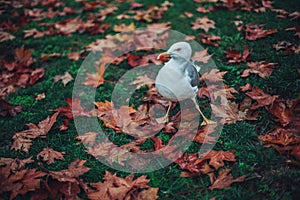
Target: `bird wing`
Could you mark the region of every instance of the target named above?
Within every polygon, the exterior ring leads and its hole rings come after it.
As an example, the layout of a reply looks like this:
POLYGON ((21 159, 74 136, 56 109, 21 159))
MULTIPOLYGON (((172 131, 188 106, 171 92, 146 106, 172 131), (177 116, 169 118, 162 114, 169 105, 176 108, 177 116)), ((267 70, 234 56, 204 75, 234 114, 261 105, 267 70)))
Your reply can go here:
POLYGON ((196 68, 193 64, 194 63, 188 62, 187 65, 185 72, 188 82, 190 83, 193 88, 196 87, 198 87, 199 83, 199 76, 198 72, 196 68))

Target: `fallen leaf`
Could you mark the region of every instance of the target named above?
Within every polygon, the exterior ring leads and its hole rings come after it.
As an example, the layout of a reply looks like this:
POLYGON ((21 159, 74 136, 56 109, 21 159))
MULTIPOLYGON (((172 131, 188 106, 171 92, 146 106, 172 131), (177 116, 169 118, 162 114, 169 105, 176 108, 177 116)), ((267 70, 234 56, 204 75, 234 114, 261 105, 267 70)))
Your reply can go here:
POLYGON ((26 125, 30 128, 26 130, 13 134, 15 135, 12 137, 14 141, 10 149, 13 150, 20 150, 26 152, 24 153, 28 153, 31 145, 32 145, 32 140, 40 136, 45 137, 48 132, 49 132, 53 125, 56 121, 57 115, 58 117, 59 112, 55 112, 50 118, 49 116, 44 120, 42 121, 37 125, 31 123, 26 125))
POLYGON ((38 94, 35 98, 36 101, 39 101, 46 98, 46 97, 45 93, 40 93, 42 94, 38 94))
POLYGON ((246 176, 241 176, 235 179, 233 179, 233 177, 231 173, 231 169, 227 168, 229 169, 221 169, 217 178, 212 178, 211 183, 212 185, 208 188, 212 190, 215 189, 219 189, 230 188, 231 184, 237 182, 241 182, 245 181, 246 176))
POLYGON ((86 73, 87 76, 85 82, 82 83, 85 85, 89 85, 95 88, 96 88, 104 84, 105 65, 104 64, 100 64, 100 66, 96 66, 96 71, 98 71, 94 74, 88 73, 86 73))
POLYGON ((279 31, 276 30, 278 29, 274 29, 264 30, 263 27, 264 25, 246 25, 245 33, 246 35, 246 39, 252 41, 253 41, 257 39, 267 37, 265 36, 273 34, 279 31))
POLYGON ((10 34, 6 32, 0 31, 0 43, 8 40, 12 40, 16 37, 15 36, 10 34))
POLYGON ((37 158, 38 159, 42 158, 43 161, 47 163, 47 165, 49 165, 53 163, 54 163, 55 158, 56 159, 60 160, 64 160, 63 154, 64 156, 65 152, 59 152, 54 150, 50 148, 45 148, 40 152, 38 153, 37 158))
POLYGON ((148 86, 150 88, 154 86, 155 82, 155 81, 147 76, 147 74, 144 74, 146 75, 142 75, 137 77, 136 78, 131 84, 132 85, 136 85, 136 89, 139 89, 144 86, 148 86))
POLYGON ((247 60, 251 52, 247 49, 246 45, 244 45, 244 50, 242 54, 238 51, 231 48, 229 48, 231 49, 226 51, 226 57, 228 61, 228 63, 235 63, 242 62, 247 60))
POLYGON ((63 75, 56 75, 53 80, 54 84, 55 83, 61 80, 64 86, 65 87, 70 81, 74 80, 74 79, 69 72, 65 72, 65 74, 63 75))
POLYGON ((212 20, 211 20, 205 16, 201 18, 197 18, 196 21, 191 23, 193 25, 192 28, 193 30, 202 29, 206 32, 208 32, 209 29, 214 29, 215 27, 215 22, 212 20))
POLYGON ((259 139, 264 142, 266 143, 279 144, 285 146, 297 144, 300 144, 300 137, 298 136, 293 132, 285 128, 279 127, 281 126, 277 126, 270 132, 266 134, 259 136, 259 139))
POLYGON ((16 113, 22 112, 22 106, 14 106, 9 103, 3 99, 0 99, 0 115, 2 116, 6 116, 8 114, 11 116, 15 116, 18 114, 16 113))
POLYGON ((81 55, 81 53, 77 52, 72 52, 68 54, 68 58, 71 60, 76 61, 80 59, 81 55))
POLYGON ((202 34, 204 33, 200 34, 200 42, 202 42, 204 44, 215 46, 219 46, 218 41, 222 40, 221 39, 221 37, 220 36, 216 36, 208 34, 202 34))
POLYGON ((32 157, 32 156, 26 159, 21 160, 18 158, 0 158, 0 165, 1 167, 5 166, 9 166, 9 167, 11 171, 11 172, 16 173, 14 172, 19 171, 25 168, 25 165, 28 164, 35 162, 35 161, 31 159, 32 157))
POLYGON ((129 24, 128 26, 124 24, 116 25, 114 26, 113 30, 116 32, 122 32, 120 33, 127 32, 131 32, 135 30, 135 26, 134 23, 129 24))
POLYGON ((246 93, 249 97, 256 101, 256 103, 251 106, 251 109, 254 110, 258 108, 263 107, 269 105, 270 105, 280 96, 278 95, 270 95, 263 92, 264 91, 260 89, 256 86, 252 88, 252 91, 246 93))
POLYGON ((241 76, 242 77, 246 77, 250 75, 250 73, 258 74, 259 76, 263 78, 267 77, 271 75, 274 69, 278 68, 278 64, 276 63, 270 63, 263 61, 261 62, 248 62, 247 64, 249 68, 244 70, 241 76))
POLYGON ((86 133, 85 133, 82 135, 77 136, 76 139, 79 140, 80 140, 80 144, 82 144, 90 146, 94 146, 96 143, 97 139, 96 139, 99 134, 100 133, 94 132, 88 132, 86 133))
POLYGON ((219 69, 213 69, 209 72, 205 72, 200 78, 200 81, 203 82, 203 81, 211 83, 223 82, 224 81, 223 76, 228 72, 226 71, 220 72, 219 69))
POLYGON ((195 52, 192 58, 193 59, 196 61, 201 62, 205 64, 208 63, 208 62, 212 56, 213 55, 209 55, 207 54, 208 48, 206 48, 206 49, 195 52))

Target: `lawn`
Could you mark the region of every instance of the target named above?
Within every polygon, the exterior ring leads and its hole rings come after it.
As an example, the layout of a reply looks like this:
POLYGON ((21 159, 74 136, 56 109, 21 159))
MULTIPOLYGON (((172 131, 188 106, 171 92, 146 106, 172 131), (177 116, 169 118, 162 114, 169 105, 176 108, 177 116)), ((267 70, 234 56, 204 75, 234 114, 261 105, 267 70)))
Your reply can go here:
POLYGON ((38 1, 4 1, 0 3, 0 54, 1 58, 0 83, 0 199, 181 199, 300 199, 300 123, 300 50, 299 36, 300 5, 297 1, 263 0, 219 1, 215 0, 171 1, 156 0, 143 2, 139 0, 95 1, 60 1, 56 0, 38 1), (155 91, 154 82, 156 74, 165 61, 155 59, 158 54, 168 49, 172 43, 186 40, 191 44, 196 62, 201 67, 198 97, 198 102, 205 115, 214 119, 218 124, 201 126, 202 119, 195 114, 187 102, 173 104, 168 122, 159 125, 153 118, 165 112, 167 102, 155 91), (135 154, 159 152, 154 161, 164 166, 154 166, 152 160, 136 159, 135 154), (198 154, 206 145, 209 149, 204 157, 198 154), (174 143, 183 148, 180 155, 174 149, 174 143), (137 139, 135 130, 148 137, 137 139), (187 136, 191 131, 196 133, 192 138, 187 136), (118 113, 117 117, 112 115, 113 108, 118 113), (144 163, 145 168, 139 170, 144 163))

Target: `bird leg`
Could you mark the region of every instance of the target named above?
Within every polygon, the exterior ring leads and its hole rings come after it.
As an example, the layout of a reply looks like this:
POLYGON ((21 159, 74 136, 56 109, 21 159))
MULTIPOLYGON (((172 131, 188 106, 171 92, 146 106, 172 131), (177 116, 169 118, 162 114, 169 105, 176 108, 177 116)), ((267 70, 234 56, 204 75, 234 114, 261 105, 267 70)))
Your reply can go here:
POLYGON ((158 118, 155 120, 159 123, 166 123, 168 120, 169 111, 170 111, 172 105, 172 101, 170 101, 169 100, 168 105, 169 103, 167 111, 165 115, 165 116, 158 118))
POLYGON ((206 118, 200 109, 200 108, 197 102, 195 102, 197 101, 193 99, 193 101, 197 110, 198 110, 203 119, 203 122, 200 124, 204 126, 205 125, 215 124, 217 123, 213 121, 206 118))

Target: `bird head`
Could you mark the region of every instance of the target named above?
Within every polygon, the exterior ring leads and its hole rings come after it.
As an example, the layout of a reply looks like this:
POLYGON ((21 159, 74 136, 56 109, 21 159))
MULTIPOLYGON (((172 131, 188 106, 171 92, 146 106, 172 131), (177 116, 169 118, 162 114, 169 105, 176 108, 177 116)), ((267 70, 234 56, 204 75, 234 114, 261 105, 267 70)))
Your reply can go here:
POLYGON ((170 57, 176 59, 180 59, 190 60, 192 52, 192 50, 190 44, 186 42, 178 42, 176 43, 175 43, 169 48, 167 52, 164 52, 158 55, 157 59, 161 59, 163 58, 170 57))

